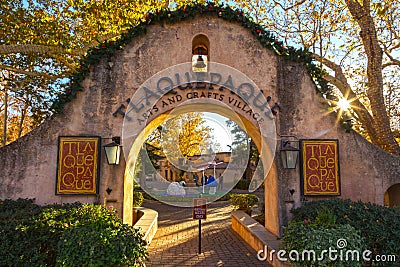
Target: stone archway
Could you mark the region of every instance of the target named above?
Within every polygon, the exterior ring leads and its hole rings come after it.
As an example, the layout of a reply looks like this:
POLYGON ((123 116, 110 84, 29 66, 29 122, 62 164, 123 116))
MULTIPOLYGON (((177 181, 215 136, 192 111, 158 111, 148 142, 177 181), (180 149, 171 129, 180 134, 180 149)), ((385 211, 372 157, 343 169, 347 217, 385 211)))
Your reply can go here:
MULTIPOLYGON (((61 195, 55 193, 59 143, 59 136, 97 136, 103 145, 109 142, 110 137, 123 135, 124 119, 132 115, 128 112, 137 108, 140 116, 146 121, 152 108, 146 105, 141 109, 133 95, 148 78, 172 66, 190 61, 193 55, 191 40, 202 33, 209 39, 208 53, 211 60, 227 65, 245 74, 260 87, 261 95, 268 100, 257 103, 258 95, 251 95, 251 87, 242 86, 239 91, 239 83, 225 79, 220 82, 235 90, 235 94, 227 94, 225 100, 229 100, 229 96, 240 97, 260 107, 267 105, 275 108, 276 132, 282 135, 292 134, 302 139, 335 139, 340 143, 339 150, 341 197, 384 205, 384 193, 390 186, 400 183, 400 161, 398 156, 389 154, 370 143, 354 131, 346 132, 337 121, 336 115, 329 112, 325 99, 316 94, 316 86, 307 70, 311 67, 309 62, 292 61, 285 53, 281 53, 279 42, 275 45, 264 40, 257 32, 232 21, 227 21, 208 12, 174 23, 140 25, 133 33, 136 38, 128 40, 125 34, 119 42, 104 44, 105 49, 93 50, 92 57, 83 60, 78 77, 74 77, 74 87, 69 94, 62 95, 63 112, 46 121, 39 127, 26 136, 0 149, 0 199, 35 198, 37 204, 80 202, 89 203, 101 203, 107 198, 123 217, 123 201, 133 201, 124 196, 125 159, 117 166, 108 166, 104 153, 99 154, 98 172, 100 177, 97 192, 93 194, 61 195)), ((299 207, 304 200, 311 201, 328 198, 332 196, 306 196, 302 194, 300 169, 285 169, 278 156, 274 155, 266 186, 278 194, 278 198, 271 198, 266 189, 265 200, 272 208, 266 208, 266 217, 273 218, 272 232, 278 236, 282 233, 278 226, 287 224, 290 206, 299 207)), ((236 106, 238 114, 249 120, 248 126, 255 125, 260 117, 247 118, 249 114, 238 99, 230 104, 236 106)), ((169 107, 165 106, 153 115, 167 114, 169 107)), ((214 88, 209 98, 214 98, 213 93, 220 93, 218 88, 214 88)), ((208 69, 213 72, 211 61, 208 69)), ((132 147, 133 142, 123 147, 132 147)), ((219 76, 213 76, 214 83, 219 76)), ((181 93, 186 91, 178 88, 181 93)), ((137 135, 144 129, 140 128, 137 135)), ((175 73, 171 77, 176 78, 175 73)))
MULTIPOLYGON (((165 121, 168 116, 170 111, 168 111, 156 117, 146 126, 135 140, 130 151, 129 155, 126 159, 126 168, 124 178, 124 184, 123 219, 125 223, 131 223, 131 217, 132 203, 133 181, 134 165, 137 159, 140 150, 144 141, 149 134, 165 121)), ((225 117, 241 125, 246 132, 254 141, 260 153, 262 153, 260 140, 262 140, 260 131, 246 118, 239 114, 236 116, 232 116, 231 112, 221 105, 213 105, 207 102, 208 106, 203 103, 194 103, 181 106, 182 107, 174 114, 177 115, 188 112, 207 112, 216 113, 225 117)), ((272 186, 278 184, 275 166, 272 166, 272 172, 269 168, 265 168, 266 178, 265 187, 268 197, 265 203, 265 208, 267 213, 266 220, 266 228, 275 233, 279 233, 279 226, 278 191, 278 186, 272 186)), ((260 159, 265 161, 267 166, 266 156, 260 159)))
POLYGON ((267 228, 275 234, 279 235, 279 219, 277 170, 270 172, 271 168, 276 168, 273 163, 275 155, 275 148, 277 143, 275 123, 273 113, 269 107, 267 99, 254 82, 241 72, 230 67, 216 63, 210 63, 209 67, 214 71, 207 73, 198 73, 192 72, 190 63, 185 63, 164 70, 149 78, 130 98, 135 100, 129 103, 130 109, 126 109, 123 131, 124 148, 126 159, 126 168, 124 178, 123 220, 127 223, 131 223, 132 197, 134 170, 138 155, 144 141, 151 132, 164 122, 167 116, 175 116, 189 112, 211 112, 219 114, 231 120, 242 127, 254 141, 261 155, 262 170, 257 171, 251 183, 250 191, 254 190, 263 185, 264 179, 268 180, 266 205, 267 215, 267 228))
POLYGON ((399 207, 400 207, 400 183, 396 184, 395 184, 388 188, 384 196, 384 202, 385 206, 394 207, 394 206, 399 207))

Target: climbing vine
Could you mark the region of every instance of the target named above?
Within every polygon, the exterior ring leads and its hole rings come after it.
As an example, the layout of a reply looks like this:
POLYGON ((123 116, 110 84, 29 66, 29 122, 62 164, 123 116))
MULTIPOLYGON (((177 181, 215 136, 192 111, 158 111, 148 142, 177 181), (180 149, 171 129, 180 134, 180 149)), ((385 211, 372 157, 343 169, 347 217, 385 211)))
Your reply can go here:
POLYGON ((311 53, 301 48, 297 49, 290 47, 284 46, 282 42, 276 39, 273 34, 261 26, 252 21, 250 17, 246 16, 242 10, 209 2, 205 4, 194 4, 183 7, 174 11, 166 10, 160 10, 155 12, 147 13, 141 23, 125 32, 118 38, 114 41, 107 41, 94 48, 89 49, 85 57, 80 60, 80 64, 77 72, 70 77, 70 83, 65 90, 51 106, 51 110, 53 114, 62 113, 65 104, 77 97, 77 92, 83 90, 82 82, 86 78, 90 71, 90 67, 98 63, 102 58, 112 56, 116 51, 121 50, 137 36, 145 34, 148 26, 158 23, 162 25, 165 23, 170 24, 192 19, 197 15, 205 14, 215 16, 228 21, 239 23, 245 28, 249 29, 264 47, 272 51, 285 59, 297 62, 302 62, 316 85, 316 88, 321 95, 326 98, 332 98, 331 89, 327 82, 323 77, 325 73, 320 67, 313 63, 314 58, 312 57, 311 53))

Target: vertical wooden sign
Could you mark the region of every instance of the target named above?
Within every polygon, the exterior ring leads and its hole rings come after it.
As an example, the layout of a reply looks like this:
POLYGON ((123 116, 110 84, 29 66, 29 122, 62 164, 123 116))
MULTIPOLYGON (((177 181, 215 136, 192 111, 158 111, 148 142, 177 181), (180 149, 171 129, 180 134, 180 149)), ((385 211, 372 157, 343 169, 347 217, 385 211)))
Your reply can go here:
POLYGON ((56 194, 59 195, 84 195, 97 194, 98 192, 99 167, 100 137, 59 137, 57 171, 56 194))
POLYGON ((304 195, 340 195, 340 176, 339 159, 338 140, 300 140, 301 152, 301 163, 302 183, 302 187, 304 195))

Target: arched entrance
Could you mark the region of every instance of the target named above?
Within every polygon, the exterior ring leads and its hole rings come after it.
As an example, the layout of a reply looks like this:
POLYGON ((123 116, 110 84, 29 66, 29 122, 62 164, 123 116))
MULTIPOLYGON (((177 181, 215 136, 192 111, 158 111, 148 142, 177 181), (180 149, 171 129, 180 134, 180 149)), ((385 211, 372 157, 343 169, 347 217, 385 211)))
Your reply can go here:
MULTIPOLYGON (((268 180, 265 185, 268 197, 265 201, 268 219, 266 227, 275 233, 279 234, 278 197, 277 175, 273 165, 276 144, 275 125, 273 117, 266 98, 253 82, 244 74, 227 66, 215 63, 209 65, 213 72, 197 74, 191 71, 191 63, 185 63, 159 73, 152 77, 139 88, 131 99, 139 100, 131 104, 132 108, 128 111, 124 121, 123 132, 123 142, 126 165, 124 181, 123 221, 131 224, 133 185, 134 187, 135 167, 139 153, 147 136, 168 119, 190 112, 209 112, 216 113, 225 117, 239 125, 253 140, 260 154, 261 167, 257 168, 250 184, 249 191, 253 191, 263 185, 264 179, 268 180)), ((160 188, 151 188, 149 193, 154 197, 170 204, 180 206, 192 206, 192 198, 170 201, 166 200, 156 193, 165 190, 169 184, 168 180, 163 182, 160 188)), ((192 171, 185 168, 192 164, 177 166, 183 170, 192 171)), ((224 181, 232 177, 224 175, 224 181)), ((217 199, 212 197, 207 201, 213 201, 217 199)))
MULTIPOLYGON (((390 186, 400 183, 399 157, 380 150, 353 131, 347 132, 339 124, 335 115, 327 112, 326 100, 315 93, 317 88, 311 77, 315 70, 303 51, 282 48, 279 43, 264 43, 265 39, 240 23, 223 20, 206 12, 196 17, 160 25, 154 21, 146 27, 146 36, 143 23, 131 33, 135 40, 124 37, 114 43, 103 44, 106 49, 93 49, 83 61, 79 72, 74 77, 68 94, 62 94, 58 108, 64 107, 63 112, 44 123, 25 137, 0 149, 0 189, 0 199, 34 198, 38 204, 83 202, 81 203, 109 203, 122 215, 123 205, 132 202, 128 181, 124 156, 120 165, 108 165, 105 155, 101 146, 110 142, 111 138, 123 136, 124 155, 128 157, 137 138, 144 138, 145 126, 149 125, 148 132, 159 124, 154 118, 167 116, 174 107, 191 98, 222 102, 235 111, 249 128, 260 129, 260 144, 266 143, 276 133, 264 128, 267 121, 276 123, 279 135, 293 135, 302 140, 338 139, 340 171, 341 197, 384 205, 384 193, 390 186), (96 193, 59 194, 55 192, 57 181, 58 154, 60 146, 59 137, 74 137, 80 142, 81 137, 89 136, 101 139, 97 169, 99 176, 96 193), (206 68, 207 75, 197 74, 199 83, 188 80, 186 73, 192 74, 191 70, 203 71, 206 68), (132 133, 124 134, 123 126, 128 118, 137 123, 131 127, 132 133), (186 71, 180 72, 169 67, 189 61, 186 71), (233 67, 224 71, 216 69, 212 62, 219 62, 233 67), (252 79, 237 80, 235 69, 247 75, 252 79), (155 83, 146 85, 145 81, 154 75, 155 83), (374 160, 364 155, 374 155, 374 160), (154 106, 159 99, 161 104, 154 106), (256 89, 256 83, 261 90, 256 89)), ((265 196, 267 228, 277 236, 282 235, 278 225, 288 224, 290 208, 300 206, 303 202, 329 198, 331 195, 304 195, 299 163, 295 169, 285 169, 279 156, 274 158, 265 181, 265 196)), ((273 139, 271 143, 262 155, 274 154, 271 149, 280 143, 273 139)), ((388 199, 398 191, 394 189, 388 189, 388 199)))
MULTIPOLYGON (((171 115, 171 111, 166 113, 161 114, 149 123, 142 131, 136 139, 133 144, 129 155, 126 159, 126 166, 124 178, 124 213, 123 220, 127 223, 131 223, 130 215, 132 214, 132 194, 133 190, 135 173, 137 170, 134 165, 138 159, 140 151, 147 136, 167 119, 171 115)), ((246 133, 253 139, 261 156, 262 166, 266 165, 267 167, 271 159, 271 155, 265 156, 262 154, 261 145, 261 135, 259 130, 247 119, 239 114, 232 114, 230 110, 217 104, 210 104, 209 101, 206 106, 205 103, 193 103, 181 106, 174 110, 173 116, 178 116, 185 113, 194 111, 199 112, 210 112, 219 114, 233 121, 245 129, 246 133)), ((278 205, 277 207, 278 197, 277 186, 270 186, 276 184, 277 184, 277 176, 275 175, 275 170, 270 171, 268 168, 264 168, 265 177, 268 176, 265 189, 268 193, 268 199, 265 204, 269 219, 266 224, 268 229, 273 229, 278 227, 278 205)), ((168 198, 166 199, 159 197, 158 199, 172 205, 192 206, 192 198, 181 199, 182 202, 168 203, 168 198)), ((224 179, 225 183, 229 184, 230 178, 224 174, 224 179)), ((152 196, 157 198, 157 195, 150 192, 152 196)), ((164 182, 168 185, 171 182, 164 182)), ((156 191, 160 192, 159 187, 156 191)), ((241 177, 242 173, 237 176, 241 177)), ((201 191, 201 186, 198 190, 201 191)))
POLYGON ((400 183, 396 184, 395 184, 390 187, 389 188, 385 193, 384 198, 384 202, 385 206, 394 207, 394 206, 399 207, 400 207, 400 183))

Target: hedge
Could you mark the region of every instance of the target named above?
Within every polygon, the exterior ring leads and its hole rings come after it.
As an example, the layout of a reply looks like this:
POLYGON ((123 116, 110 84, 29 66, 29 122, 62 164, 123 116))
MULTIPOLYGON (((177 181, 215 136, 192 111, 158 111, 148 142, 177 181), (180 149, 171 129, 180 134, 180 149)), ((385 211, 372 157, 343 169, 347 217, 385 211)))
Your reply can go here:
MULTIPOLYGON (((291 210, 294 216, 292 220, 284 233, 283 242, 286 248, 293 247, 288 245, 291 242, 285 242, 295 238, 304 239, 316 234, 313 231, 317 228, 332 232, 342 227, 350 227, 356 231, 349 230, 348 234, 340 237, 348 241, 354 241, 355 238, 353 234, 359 234, 362 241, 365 242, 365 248, 372 251, 371 260, 377 255, 388 255, 395 256, 396 262, 365 262, 365 266, 400 266, 400 211, 397 209, 359 201, 358 202, 333 198, 328 200, 308 202, 301 207, 291 210)), ((324 247, 329 249, 329 244, 325 244, 324 247)), ((332 267, 337 265, 328 265, 332 267)))
POLYGON ((114 210, 109 210, 99 205, 74 203, 70 204, 41 206, 34 204, 34 200, 24 199, 15 200, 0 200, 0 242, 1 246, 0 253, 0 266, 144 266, 144 261, 147 256, 145 245, 142 234, 131 226, 124 224, 114 210))

